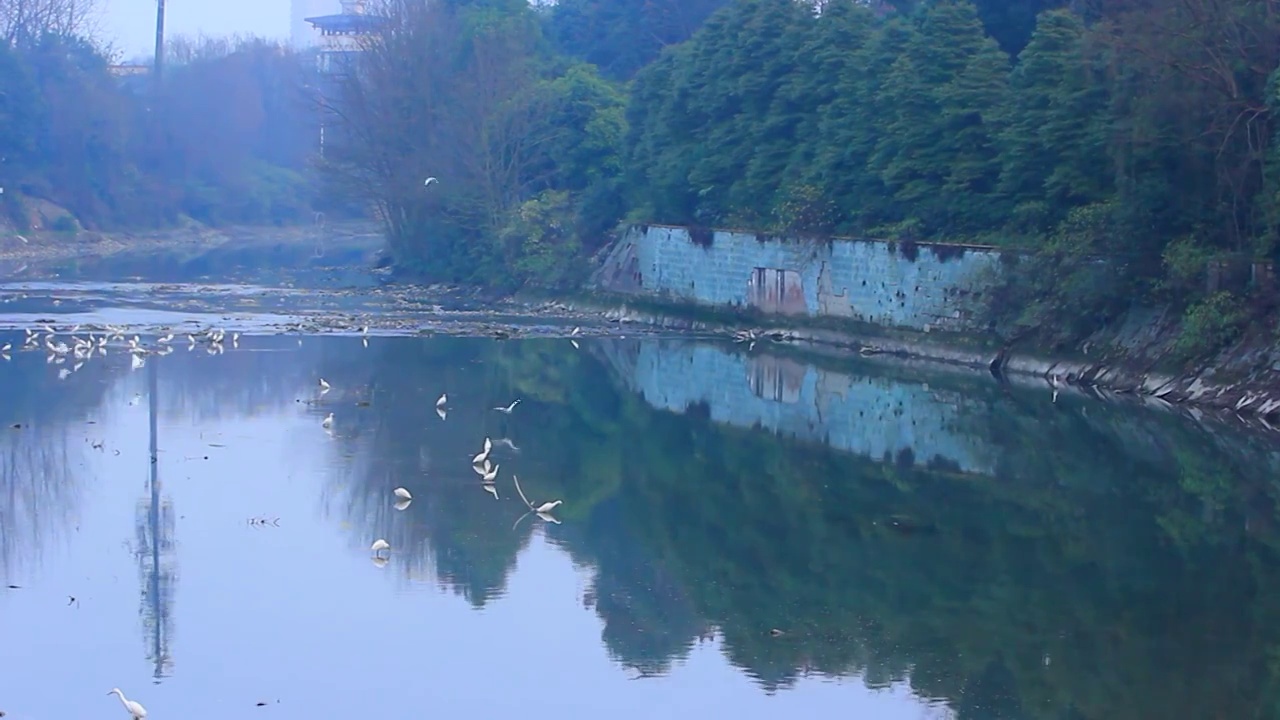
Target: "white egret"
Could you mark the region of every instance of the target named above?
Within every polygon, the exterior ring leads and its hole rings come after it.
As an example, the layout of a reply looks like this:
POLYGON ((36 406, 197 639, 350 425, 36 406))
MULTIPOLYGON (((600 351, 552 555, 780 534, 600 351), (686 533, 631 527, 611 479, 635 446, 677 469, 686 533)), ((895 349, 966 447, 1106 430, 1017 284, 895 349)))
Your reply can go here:
POLYGON ((375 555, 379 555, 383 551, 390 550, 391 546, 385 539, 377 539, 372 544, 370 549, 375 555))
POLYGON ((516 406, 522 401, 520 399, 516 399, 506 407, 497 407, 493 408, 493 409, 506 414, 511 414, 516 406))
POLYGON ((128 699, 119 688, 113 688, 107 695, 114 694, 118 696, 123 706, 135 720, 144 720, 147 716, 147 711, 140 703, 128 699))
POLYGON ((427 177, 424 182, 424 187, 429 187, 433 183, 439 183, 438 179, 435 177, 427 177))
POLYGON ((513 475, 513 481, 518 492, 521 498, 530 509, 530 511, 538 515, 541 519, 559 524, 559 522, 549 514, 556 508, 563 503, 559 500, 549 502, 545 502, 536 506, 528 500, 518 482, 518 477, 513 475))
POLYGON ((473 459, 473 465, 480 465, 486 460, 492 448, 492 443, 490 438, 486 437, 484 443, 482 452, 476 455, 473 459))
POLYGON ((440 409, 445 407, 447 402, 447 394, 442 394, 436 402, 436 408, 440 409))
POLYGON ((393 492, 396 497, 405 500, 412 500, 412 496, 410 492, 406 488, 400 487, 396 487, 393 492))
POLYGON ((579 335, 581 331, 581 327, 574 327, 570 334, 572 338, 572 336, 577 336, 579 335))
POLYGON ((162 344, 166 344, 173 340, 174 336, 172 333, 169 333, 164 336, 158 339, 157 342, 162 344))
POLYGON ((331 412, 326 416, 322 422, 322 427, 325 429, 329 429, 332 427, 334 419, 334 414, 331 412))
POLYGON ((331 386, 324 378, 319 378, 319 387, 322 394, 326 393, 330 390, 331 386))
POLYGON ((4 346, 0 347, 0 353, 6 353, 10 351, 12 347, 12 343, 6 343, 4 346))
POLYGON ((238 348, 238 342, 241 334, 237 332, 232 334, 232 340, 233 348, 238 348))
POLYGON ((493 467, 485 472, 482 477, 482 482, 487 483, 493 483, 496 479, 500 465, 494 465, 493 467))

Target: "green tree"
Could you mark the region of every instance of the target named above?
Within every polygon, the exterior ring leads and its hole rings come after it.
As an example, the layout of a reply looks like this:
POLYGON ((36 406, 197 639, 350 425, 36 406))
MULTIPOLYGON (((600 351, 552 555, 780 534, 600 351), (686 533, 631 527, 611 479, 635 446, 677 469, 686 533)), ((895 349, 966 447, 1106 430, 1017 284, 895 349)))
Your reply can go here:
POLYGON ((894 62, 881 89, 880 99, 889 114, 871 162, 905 213, 904 220, 929 232, 967 233, 986 229, 998 212, 998 204, 990 192, 998 178, 995 141, 1006 96, 1007 59, 992 40, 986 36, 972 4, 966 0, 939 0, 926 10, 903 55, 894 62))
POLYGON ((1070 208, 1103 200, 1114 190, 1107 152, 1107 134, 1110 124, 1106 83, 1095 58, 1085 45, 1085 27, 1079 16, 1062 9, 1041 14, 1035 32, 1012 73, 1009 116, 1001 138, 1001 165, 1000 188, 1013 202, 1018 226, 1026 231, 1043 232, 1063 218, 1070 208))

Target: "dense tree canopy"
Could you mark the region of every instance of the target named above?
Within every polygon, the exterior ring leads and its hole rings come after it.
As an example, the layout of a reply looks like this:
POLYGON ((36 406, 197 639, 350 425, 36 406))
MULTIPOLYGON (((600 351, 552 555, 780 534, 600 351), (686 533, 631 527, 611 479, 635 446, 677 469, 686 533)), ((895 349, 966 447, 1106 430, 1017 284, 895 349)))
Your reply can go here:
MULTIPOLYGON (((1280 199, 1275 181, 1277 80, 1280 61, 1280 5, 1273 0, 1079 3, 935 0, 875 8, 857 0, 736 0, 717 13, 686 43, 669 49, 637 75, 631 87, 626 162, 628 203, 633 219, 668 223, 732 225, 789 231, 977 241, 1039 249, 1059 272, 1048 273, 1043 262, 1030 274, 1054 278, 1025 288, 1027 296, 1072 299, 1075 312, 1105 319, 1138 294, 1175 292, 1178 302, 1196 301, 1191 270, 1216 257, 1276 258, 1280 199), (1105 283, 1080 280, 1085 258, 1098 254, 1127 259, 1126 271, 1105 283)), ((1047 316, 1024 312, 1030 299, 1008 305, 1014 324, 1043 324, 1047 316)))

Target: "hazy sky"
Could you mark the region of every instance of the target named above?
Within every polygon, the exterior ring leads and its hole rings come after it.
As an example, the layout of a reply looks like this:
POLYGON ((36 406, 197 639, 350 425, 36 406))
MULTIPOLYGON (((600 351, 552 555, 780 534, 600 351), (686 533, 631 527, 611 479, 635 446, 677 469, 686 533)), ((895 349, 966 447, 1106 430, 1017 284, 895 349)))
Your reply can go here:
MULTIPOLYGON (((166 35, 203 33, 209 35, 249 34, 284 39, 288 36, 290 0, 166 0, 166 35)), ((103 32, 105 39, 112 40, 127 59, 142 54, 150 55, 154 45, 156 0, 100 0, 104 5, 103 32)))

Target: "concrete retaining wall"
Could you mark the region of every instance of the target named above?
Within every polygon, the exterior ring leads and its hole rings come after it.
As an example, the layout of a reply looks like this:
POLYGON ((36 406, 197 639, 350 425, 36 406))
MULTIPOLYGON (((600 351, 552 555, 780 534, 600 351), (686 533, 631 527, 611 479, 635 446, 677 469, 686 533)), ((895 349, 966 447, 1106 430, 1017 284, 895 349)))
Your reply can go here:
POLYGON ((980 329, 978 310, 983 294, 999 279, 1001 252, 987 247, 845 239, 821 240, 785 239, 742 232, 702 230, 657 225, 631 227, 609 253, 595 277, 595 287, 610 292, 715 307, 758 310, 783 315, 843 318, 881 326, 929 332, 934 330, 961 331, 980 329))

